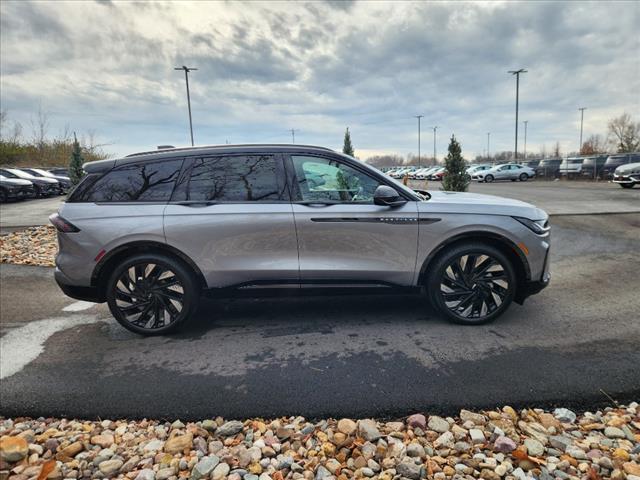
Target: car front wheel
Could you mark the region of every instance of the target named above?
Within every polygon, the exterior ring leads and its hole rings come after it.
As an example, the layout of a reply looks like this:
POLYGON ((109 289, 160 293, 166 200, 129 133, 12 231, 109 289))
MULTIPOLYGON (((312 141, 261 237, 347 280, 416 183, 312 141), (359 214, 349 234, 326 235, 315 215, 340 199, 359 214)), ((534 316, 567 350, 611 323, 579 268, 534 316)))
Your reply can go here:
POLYGON ((490 174, 489 174, 485 176, 485 181, 486 183, 490 183, 494 181, 494 176, 490 174))
POLYGON ((634 187, 635 184, 631 183, 623 184, 625 183, 620 183, 619 185, 623 188, 629 189, 634 187))
POLYGON ((485 323, 501 315, 511 305, 516 289, 516 277, 514 269, 509 260, 498 250, 482 243, 467 243, 455 246, 441 254, 430 268, 431 273, 427 283, 427 289, 432 305, 449 320, 459 324, 474 325, 485 323))
POLYGON ((145 335, 165 334, 174 331, 188 320, 197 308, 200 292, 199 283, 192 271, 181 262, 169 256, 157 254, 140 254, 128 258, 114 269, 107 283, 107 302, 113 316, 122 326, 133 332, 145 335))

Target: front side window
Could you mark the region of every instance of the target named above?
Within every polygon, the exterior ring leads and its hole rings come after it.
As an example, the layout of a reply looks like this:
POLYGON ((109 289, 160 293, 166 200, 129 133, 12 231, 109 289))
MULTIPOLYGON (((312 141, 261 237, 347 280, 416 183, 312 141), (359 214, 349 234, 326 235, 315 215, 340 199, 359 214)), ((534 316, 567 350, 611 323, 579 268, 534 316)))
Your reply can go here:
POLYGON ((278 162, 275 157, 266 155, 242 155, 238 156, 227 156, 204 158, 195 160, 190 177, 187 200, 193 201, 240 202, 278 201, 287 199, 284 188, 279 188, 278 179, 278 162))
POLYGON ((137 201, 144 202, 164 202, 169 200, 182 165, 182 159, 122 166, 114 169, 95 181, 89 188, 76 190, 71 200, 77 202, 133 202, 137 201))
POLYGON ((296 175, 298 187, 303 201, 326 201, 352 203, 373 203, 374 192, 380 184, 378 180, 347 165, 338 161, 324 158, 305 156, 291 156, 296 175))

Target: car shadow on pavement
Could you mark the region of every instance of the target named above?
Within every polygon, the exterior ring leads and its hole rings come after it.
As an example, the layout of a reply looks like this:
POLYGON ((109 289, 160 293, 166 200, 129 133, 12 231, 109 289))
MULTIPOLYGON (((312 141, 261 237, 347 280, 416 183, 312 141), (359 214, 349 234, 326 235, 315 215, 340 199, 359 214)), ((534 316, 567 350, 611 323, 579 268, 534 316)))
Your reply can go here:
POLYGON ((315 295, 311 296, 217 299, 203 297, 196 314, 183 329, 167 338, 184 339, 198 339, 215 328, 236 329, 265 328, 264 335, 269 336, 269 331, 282 329, 295 333, 333 333, 333 326, 346 324, 361 325, 390 324, 403 320, 425 321, 431 323, 448 323, 435 313, 425 296, 415 295, 315 295))

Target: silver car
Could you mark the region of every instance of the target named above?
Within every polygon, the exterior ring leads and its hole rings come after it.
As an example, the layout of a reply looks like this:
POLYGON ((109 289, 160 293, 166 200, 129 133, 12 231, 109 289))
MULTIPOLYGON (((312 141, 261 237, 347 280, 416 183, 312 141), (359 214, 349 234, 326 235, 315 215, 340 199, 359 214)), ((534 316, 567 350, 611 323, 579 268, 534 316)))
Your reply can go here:
POLYGON ((334 289, 426 293, 434 306, 444 317, 461 324, 480 324, 500 316, 513 301, 520 303, 549 283, 549 230, 547 213, 533 206, 519 201, 484 195, 435 191, 422 196, 358 160, 322 147, 295 145, 243 145, 170 149, 136 154, 120 159, 85 163, 86 177, 50 219, 58 230, 59 252, 56 259, 55 277, 62 290, 71 297, 98 302, 107 302, 114 317, 127 329, 143 334, 159 334, 174 330, 194 314, 201 294, 235 295, 268 290, 273 292, 304 293, 313 289, 334 289))
POLYGON ((532 168, 518 164, 512 163, 508 164, 496 165, 496 166, 485 170, 473 172, 471 176, 474 181, 491 183, 496 180, 526 181, 535 176, 535 172, 532 168))

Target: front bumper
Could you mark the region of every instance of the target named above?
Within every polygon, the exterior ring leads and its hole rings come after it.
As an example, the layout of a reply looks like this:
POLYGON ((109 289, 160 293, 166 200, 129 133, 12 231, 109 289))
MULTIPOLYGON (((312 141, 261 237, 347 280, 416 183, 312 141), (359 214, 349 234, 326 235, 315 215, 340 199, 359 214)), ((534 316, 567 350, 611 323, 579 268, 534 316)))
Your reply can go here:
POLYGON ((97 303, 102 303, 106 301, 104 293, 99 291, 97 287, 89 286, 80 286, 72 285, 70 279, 56 266, 54 273, 54 277, 56 282, 63 292, 66 295, 72 298, 97 303))
POLYGON ((540 292, 549 285, 551 277, 550 268, 550 258, 549 249, 547 249, 542 276, 537 280, 529 281, 519 287, 514 300, 521 305, 525 299, 540 292))
POLYGON ((640 175, 634 176, 636 175, 614 175, 613 180, 611 180, 615 183, 624 184, 633 184, 640 183, 640 175))

